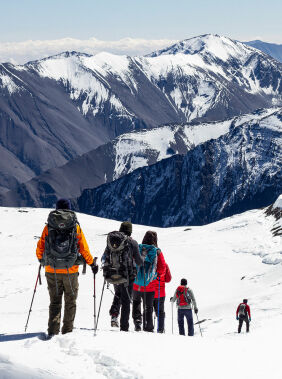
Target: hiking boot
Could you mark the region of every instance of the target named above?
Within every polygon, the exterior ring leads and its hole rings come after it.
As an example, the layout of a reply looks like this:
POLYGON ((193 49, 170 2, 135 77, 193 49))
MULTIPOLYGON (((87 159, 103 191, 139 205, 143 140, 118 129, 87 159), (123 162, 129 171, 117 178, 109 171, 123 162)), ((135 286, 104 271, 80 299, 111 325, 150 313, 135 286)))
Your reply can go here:
POLYGON ((111 327, 119 327, 119 325, 118 318, 116 316, 112 316, 111 321, 111 327))
POLYGON ((141 332, 141 324, 137 323, 135 325, 135 331, 139 332, 140 330, 141 332))
POLYGON ((42 340, 47 341, 51 339, 56 335, 54 334, 50 334, 44 333, 38 337, 42 340))

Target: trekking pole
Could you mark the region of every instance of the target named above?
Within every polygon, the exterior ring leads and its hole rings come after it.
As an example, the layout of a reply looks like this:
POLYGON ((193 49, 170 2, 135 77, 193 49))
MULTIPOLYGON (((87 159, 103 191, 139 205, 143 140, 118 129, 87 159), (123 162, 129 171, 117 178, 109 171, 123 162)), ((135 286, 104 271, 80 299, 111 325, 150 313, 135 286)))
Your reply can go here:
POLYGON ((98 325, 99 318, 101 307, 102 300, 105 286, 106 281, 104 278, 104 282, 101 296, 99 307, 98 313, 97 320, 95 328, 95 333, 96 333, 98 325))
POLYGON ((157 332, 159 332, 159 321, 160 305, 160 275, 159 277, 158 281, 159 279, 158 294, 158 314, 157 318, 158 318, 157 328, 157 332))
MULTIPOLYGON (((94 336, 96 336, 96 320, 97 322, 96 317, 96 274, 94 274, 94 291, 93 295, 94 301, 94 336)), ((94 262, 96 266, 97 257, 95 257, 93 261, 93 264, 94 262)))
POLYGON ((172 335, 173 333, 173 302, 171 302, 172 308, 172 335))
POLYGON ((198 323, 201 336, 202 337, 203 337, 202 332, 199 321, 198 314, 196 314, 197 320, 198 323))
POLYGON ((144 312, 143 319, 143 330, 147 329, 146 328, 146 287, 145 283, 146 285, 145 278, 145 264, 144 266, 144 290, 143 307, 143 314, 144 312))
POLYGON ((28 325, 29 320, 32 309, 32 307, 36 291, 38 280, 40 285, 42 284, 41 279, 40 270, 41 272, 41 263, 39 266, 38 273, 36 281, 34 290, 31 303, 28 315, 27 321, 25 327, 25 332, 26 332, 28 325))

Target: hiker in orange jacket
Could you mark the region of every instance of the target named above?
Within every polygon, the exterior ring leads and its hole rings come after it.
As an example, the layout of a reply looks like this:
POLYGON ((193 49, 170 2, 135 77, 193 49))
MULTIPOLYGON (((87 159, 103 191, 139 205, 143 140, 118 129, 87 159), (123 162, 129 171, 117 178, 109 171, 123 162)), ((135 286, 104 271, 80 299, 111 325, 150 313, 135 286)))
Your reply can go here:
MULTIPOLYGON (((73 331, 73 324, 76 312, 76 301, 78 293, 78 270, 79 266, 75 264, 68 268, 58 268, 54 269, 48 262, 45 268, 45 272, 50 298, 48 330, 48 336, 51 337, 59 333, 61 316, 62 301, 63 293, 65 302, 63 325, 61 332, 64 334, 73 331)), ((77 247, 79 252, 91 268, 95 275, 98 271, 98 267, 94 261, 83 233, 79 225, 76 225, 76 231, 77 247)), ((39 261, 43 265, 45 265, 45 254, 46 243, 50 244, 48 225, 46 225, 43 230, 41 237, 37 244, 36 255, 39 261)), ((59 199, 56 204, 56 210, 61 210, 70 211, 71 206, 69 200, 65 199, 59 199)))

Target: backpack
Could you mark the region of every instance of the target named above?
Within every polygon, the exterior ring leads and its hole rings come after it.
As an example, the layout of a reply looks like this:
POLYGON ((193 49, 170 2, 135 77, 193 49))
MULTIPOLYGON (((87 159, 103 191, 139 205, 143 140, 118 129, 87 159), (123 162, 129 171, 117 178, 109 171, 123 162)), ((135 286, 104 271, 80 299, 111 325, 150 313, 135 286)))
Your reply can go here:
POLYGON ((170 282, 172 278, 170 270, 168 264, 166 264, 165 278, 163 279, 165 279, 165 283, 169 283, 170 282))
POLYGON ((44 260, 44 264, 50 266, 55 269, 69 268, 76 264, 83 263, 78 261, 80 256, 77 241, 77 226, 78 222, 74 211, 60 209, 50 212, 47 220, 48 234, 45 239, 44 260))
POLYGON ((134 284, 146 287, 150 283, 157 278, 157 267, 158 253, 159 249, 152 245, 140 244, 139 245, 139 249, 140 255, 145 256, 144 264, 143 265, 138 267, 137 271, 137 275, 135 279, 134 284))
POLYGON ((186 306, 190 304, 191 303, 191 299, 188 292, 188 288, 186 288, 183 286, 179 286, 177 289, 176 293, 177 301, 177 305, 180 306, 186 306))
POLYGON ((238 313, 239 317, 241 316, 245 316, 247 312, 246 311, 246 305, 247 304, 244 303, 240 304, 238 313))
POLYGON ((136 271, 134 268, 132 254, 129 244, 129 237, 125 234, 121 232, 117 231, 112 231, 107 236, 107 246, 103 258, 103 275, 106 281, 111 284, 119 284, 128 283, 129 281, 134 279, 136 271))

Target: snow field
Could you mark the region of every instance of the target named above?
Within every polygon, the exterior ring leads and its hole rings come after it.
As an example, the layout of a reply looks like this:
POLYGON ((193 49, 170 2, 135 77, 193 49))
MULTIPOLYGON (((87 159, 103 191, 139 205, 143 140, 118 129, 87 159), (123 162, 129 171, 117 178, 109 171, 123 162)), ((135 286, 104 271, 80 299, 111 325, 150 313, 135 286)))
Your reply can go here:
MULTIPOLYGON (((45 278, 42 274, 42 286, 38 286, 26 336, 24 329, 37 274, 38 264, 35 255, 36 244, 47 219, 48 209, 0 208, 2 224, 0 238, 1 251, 0 336, 0 378, 47 378, 52 377, 71 378, 186 378, 191 375, 194 379, 217 378, 281 378, 282 372, 280 365, 281 296, 282 274, 281 264, 263 264, 262 260, 267 256, 281 254, 281 236, 273 237, 271 232, 275 219, 271 216, 266 217, 263 210, 254 210, 202 227, 183 227, 163 229, 134 225, 133 237, 140 242, 146 230, 151 229, 158 231, 159 245, 172 272, 172 282, 166 285, 166 333, 162 335, 134 332, 131 319, 130 332, 126 333, 111 329, 108 311, 112 300, 112 293, 105 288, 97 334, 93 337, 93 277, 89 268, 85 276, 80 275, 79 280, 80 285, 74 333, 56 336, 52 340, 44 342, 37 338, 38 333, 47 329, 49 299, 45 278), (203 339, 199 332, 199 328, 196 324, 194 338, 178 336, 177 311, 173 307, 174 323, 174 335, 171 331, 171 305, 169 301, 182 277, 186 277, 195 294, 199 310, 199 319, 209 319, 201 324, 203 339), (252 314, 250 334, 237 334, 236 307, 244 297, 248 298, 252 314)), ((78 214, 78 218, 92 253, 100 258, 105 247, 106 233, 119 228, 119 222, 78 214)), ((97 310, 103 283, 102 272, 97 275, 97 310)))

